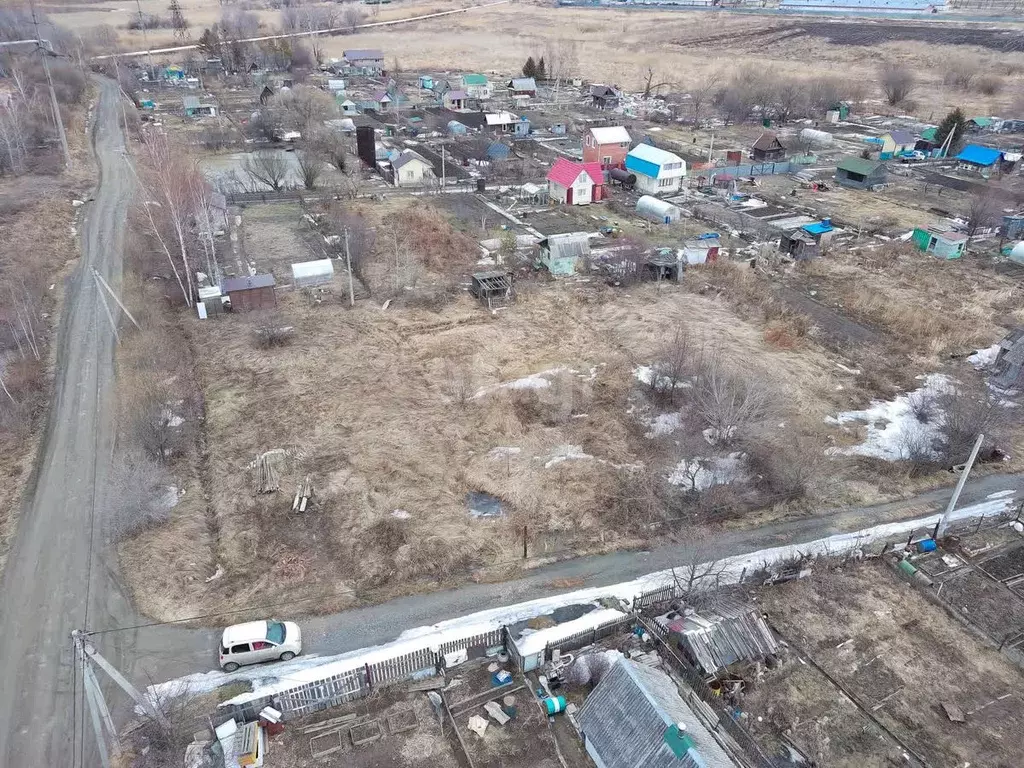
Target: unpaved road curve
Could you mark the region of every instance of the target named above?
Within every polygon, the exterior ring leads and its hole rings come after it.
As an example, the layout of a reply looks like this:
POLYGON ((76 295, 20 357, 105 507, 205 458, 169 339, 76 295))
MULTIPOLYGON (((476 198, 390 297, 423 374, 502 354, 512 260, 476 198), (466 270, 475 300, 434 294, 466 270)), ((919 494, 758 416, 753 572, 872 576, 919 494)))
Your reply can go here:
MULTIPOLYGON (((81 687, 74 682, 69 632, 75 627, 98 627, 130 623, 134 617, 116 577, 116 560, 106 557, 102 519, 97 502, 109 465, 114 435, 113 384, 114 338, 90 272, 94 266, 113 286, 119 283, 126 213, 134 179, 125 159, 116 85, 102 79, 92 136, 101 176, 94 202, 89 204, 81 231, 82 259, 69 283, 58 335, 55 380, 49 420, 31 486, 26 496, 0 588, 0 768, 60 768, 75 765, 73 755, 81 751, 83 722, 87 730, 84 765, 97 765, 89 718, 81 719, 81 687)), ((116 643, 103 648, 115 663, 124 663, 123 652, 135 642, 130 633, 118 633, 116 643)))

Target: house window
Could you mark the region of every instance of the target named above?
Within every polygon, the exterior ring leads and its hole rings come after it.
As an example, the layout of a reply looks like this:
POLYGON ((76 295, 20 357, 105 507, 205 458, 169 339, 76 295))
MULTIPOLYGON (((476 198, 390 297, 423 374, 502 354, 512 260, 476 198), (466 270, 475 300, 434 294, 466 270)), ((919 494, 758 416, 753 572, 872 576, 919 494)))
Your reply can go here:
POLYGON ((673 186, 675 180, 668 178, 658 179, 658 187, 668 187, 673 186))
POLYGON ((937 238, 935 237, 931 237, 928 247, 929 251, 935 248, 938 242, 937 238))
POLYGON ((606 156, 602 158, 602 164, 605 165, 611 165, 612 160, 611 156, 606 156))
POLYGON ((414 172, 410 170, 406 172, 405 177, 408 180, 412 180, 414 177, 414 172))

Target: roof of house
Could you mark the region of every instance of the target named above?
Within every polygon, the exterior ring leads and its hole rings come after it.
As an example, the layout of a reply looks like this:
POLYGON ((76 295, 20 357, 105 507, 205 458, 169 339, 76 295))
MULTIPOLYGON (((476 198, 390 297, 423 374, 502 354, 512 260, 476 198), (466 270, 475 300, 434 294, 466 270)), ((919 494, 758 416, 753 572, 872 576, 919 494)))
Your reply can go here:
POLYGON ((641 765, 647 768, 732 768, 736 765, 683 699, 675 682, 665 672, 621 658, 617 661, 587 698, 577 717, 589 747, 595 750, 605 768, 633 768, 641 765), (693 749, 699 754, 696 759, 687 752, 677 735, 681 725, 693 743, 693 749))
POLYGON ((548 248, 552 258, 581 258, 587 256, 590 252, 590 240, 587 232, 576 232, 551 235, 539 241, 540 245, 548 248))
POLYGON ((970 118, 968 122, 971 122, 980 127, 989 127, 995 122, 994 118, 988 117, 984 117, 980 116, 970 118))
POLYGON ((471 85, 485 85, 489 83, 488 79, 485 75, 477 73, 470 73, 462 76, 462 81, 464 86, 471 85))
POLYGON ((590 95, 605 98, 612 97, 617 97, 621 94, 614 87, 604 84, 592 84, 590 87, 590 95))
POLYGON ((515 122, 518 118, 513 114, 506 111, 495 113, 487 113, 485 118, 487 125, 505 125, 515 122))
POLYGON ((345 81, 342 79, 337 79, 329 78, 327 82, 329 90, 345 90, 345 81))
POLYGON ((990 166, 998 162, 1002 155, 1002 151, 997 149, 980 145, 969 144, 964 147, 957 156, 958 160, 982 166, 990 166))
POLYGON ((684 615, 668 623, 669 629, 680 634, 680 640, 695 661, 709 675, 738 661, 750 661, 776 655, 778 644, 765 620, 753 606, 734 600, 720 599, 708 610, 684 615))
POLYGON ((392 100, 389 94, 385 90, 381 90, 376 92, 373 96, 373 100, 377 102, 382 103, 386 101, 389 102, 392 100))
POLYGON ((927 141, 933 141, 936 136, 938 128, 936 127, 932 127, 927 129, 926 129, 920 133, 920 139, 927 141))
POLYGON ((445 91, 444 98, 450 101, 459 100, 465 100, 467 97, 466 91, 460 89, 456 90, 445 91))
POLYGON ((226 278, 222 283, 221 288, 223 293, 228 294, 233 292, 247 290, 271 287, 275 286, 275 280, 272 274, 262 274, 253 276, 226 278))
POLYGON ((767 150, 783 148, 783 146, 777 135, 771 131, 764 131, 752 145, 752 149, 763 150, 767 150))
POLYGON ((431 163, 421 155, 414 151, 406 148, 392 163, 392 167, 397 170, 414 161, 418 160, 429 167, 433 167, 431 163))
POLYGON ((813 235, 818 234, 822 234, 833 231, 833 227, 828 219, 805 225, 800 228, 804 231, 813 235))
POLYGON ((685 169, 685 163, 679 156, 646 143, 640 143, 627 154, 626 161, 626 168, 631 171, 636 171, 653 178, 658 178, 664 166, 676 163, 680 164, 681 168, 685 169))
POLYGON ((534 77, 524 77, 522 78, 514 78, 510 81, 509 86, 512 90, 519 91, 536 91, 536 82, 534 77))
POLYGON ((613 127, 599 127, 591 128, 590 131, 598 145, 630 143, 631 139, 626 128, 621 126, 615 126, 613 127))
POLYGON ((599 184, 603 182, 603 174, 600 170, 600 163, 577 163, 563 157, 559 157, 550 170, 546 178, 564 187, 569 187, 573 185, 582 172, 586 172, 593 182, 599 184), (599 174, 594 177, 594 173, 599 174))
POLYGON ((343 51, 343 58, 349 61, 374 60, 384 60, 384 53, 379 49, 351 49, 343 51))
POLYGON ((906 131, 900 130, 895 130, 888 133, 896 145, 909 145, 914 143, 914 138, 912 134, 906 131))
POLYGON ((848 156, 841 159, 837 166, 838 169, 866 176, 877 172, 880 168, 884 167, 884 163, 880 161, 868 160, 863 158, 852 156, 848 156))
POLYGON ((186 110, 199 108, 201 104, 199 97, 190 95, 182 97, 183 108, 186 110))

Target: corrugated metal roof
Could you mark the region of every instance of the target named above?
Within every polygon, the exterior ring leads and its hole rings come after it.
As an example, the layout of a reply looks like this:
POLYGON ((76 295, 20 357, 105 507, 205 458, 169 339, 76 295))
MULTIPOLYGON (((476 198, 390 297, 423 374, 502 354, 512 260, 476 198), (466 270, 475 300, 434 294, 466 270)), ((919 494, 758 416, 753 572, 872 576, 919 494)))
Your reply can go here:
POLYGON ((765 151, 782 148, 782 144, 775 133, 771 131, 764 131, 753 144, 751 148, 765 151))
POLYGON ((378 60, 383 61, 384 55, 380 49, 351 49, 343 52, 343 58, 349 62, 371 60, 378 60))
POLYGON ((568 233, 552 235, 540 241, 540 245, 548 248, 551 258, 555 259, 572 258, 582 258, 588 256, 590 252, 590 241, 587 233, 568 233))
POLYGON ((422 156, 414 151, 407 149, 397 158, 393 161, 392 166, 396 171, 413 161, 418 160, 432 168, 432 164, 422 156))
POLYGON ((592 173, 594 165, 600 166, 594 163, 587 164, 574 162, 560 156, 551 168, 546 178, 564 187, 571 187, 582 173, 586 172, 594 183, 599 184, 603 181, 603 173, 595 177, 592 173), (591 168, 587 168, 588 164, 591 168))
POLYGON ((186 110, 193 109, 198 109, 201 103, 199 97, 190 95, 182 97, 183 108, 186 110))
POLYGON ((485 75, 477 73, 470 73, 462 76, 462 81, 464 86, 475 85, 484 85, 488 84, 488 79, 485 75))
POLYGON ((912 134, 906 131, 900 130, 893 130, 889 134, 895 144, 900 145, 911 145, 915 143, 915 140, 912 134))
POLYGON ((934 127, 923 130, 920 134, 920 139, 928 141, 933 141, 936 136, 938 128, 937 127, 934 127))
MULTIPOLYGON (((625 167, 653 178, 658 178, 666 174, 662 173, 665 166, 678 163, 685 174, 685 163, 682 158, 672 153, 646 143, 641 143, 635 147, 626 155, 625 167)), ((679 172, 672 174, 678 176, 679 172)))
POLYGON ((252 276, 228 278, 223 281, 221 287, 223 293, 228 294, 232 292, 269 287, 275 286, 275 280, 272 274, 253 275, 252 276))
POLYGON ((518 118, 513 114, 504 110, 503 112, 493 113, 486 114, 485 118, 487 126, 502 125, 506 125, 516 122, 518 118))
POLYGON ((511 80, 510 85, 512 90, 519 91, 536 91, 536 82, 534 77, 525 77, 523 78, 515 78, 511 80))
MULTIPOLYGON (((680 634, 680 639, 690 655, 705 672, 710 674, 739 661, 749 661, 775 655, 778 649, 778 645, 765 620, 752 606, 733 600, 720 600, 707 610, 682 616, 668 625, 670 629, 680 634)), ((798 229, 796 235, 790 234, 791 239, 804 233, 798 229)))
POLYGON ((591 133, 598 145, 611 144, 628 144, 631 140, 630 136, 626 128, 621 126, 616 126, 612 127, 598 127, 589 129, 591 133))
POLYGON ((696 768, 702 765, 708 768, 736 768, 734 763, 682 698, 674 681, 662 671, 620 658, 586 699, 578 717, 588 747, 598 754, 605 768, 696 768), (701 763, 686 754, 678 758, 664 738, 667 730, 678 724, 685 724, 685 731, 693 741, 701 763))
POLYGON ((957 156, 958 160, 982 166, 990 166, 998 162, 1002 155, 1001 150, 985 146, 971 144, 965 146, 957 156))

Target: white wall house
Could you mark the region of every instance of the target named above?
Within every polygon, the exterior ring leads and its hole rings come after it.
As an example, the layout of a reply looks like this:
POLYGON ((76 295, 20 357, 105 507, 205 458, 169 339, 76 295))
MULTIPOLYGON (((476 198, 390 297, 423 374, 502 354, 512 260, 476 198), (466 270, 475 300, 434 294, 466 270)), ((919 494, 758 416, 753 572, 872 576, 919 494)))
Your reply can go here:
POLYGON ((400 187, 413 186, 420 186, 434 177, 433 168, 430 162, 417 153, 411 150, 406 150, 393 162, 394 180, 395 185, 400 187))
POLYGON ((598 179, 594 179, 595 167, 588 168, 586 164, 575 163, 565 158, 559 158, 547 175, 549 198, 557 203, 571 205, 586 205, 594 201, 594 186, 603 183, 603 174, 598 179))
POLYGON ((686 175, 685 161, 673 153, 642 143, 635 147, 626 155, 625 164, 626 170, 635 175, 637 180, 636 186, 638 190, 650 195, 674 194, 678 192, 686 175))

